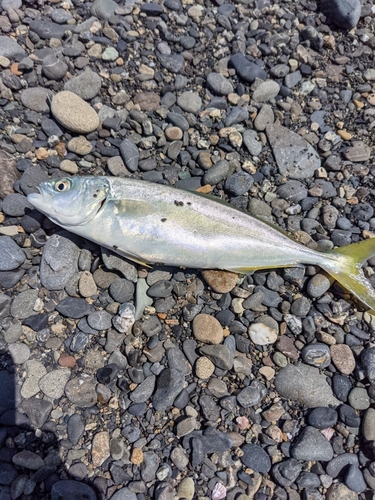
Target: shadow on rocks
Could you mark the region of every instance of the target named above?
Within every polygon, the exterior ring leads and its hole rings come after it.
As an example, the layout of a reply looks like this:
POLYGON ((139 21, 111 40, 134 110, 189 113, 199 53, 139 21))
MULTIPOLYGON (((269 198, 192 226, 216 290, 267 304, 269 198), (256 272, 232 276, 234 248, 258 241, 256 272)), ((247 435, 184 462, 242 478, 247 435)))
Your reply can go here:
POLYGON ((53 406, 49 400, 33 397, 21 400, 19 375, 9 353, 4 347, 0 347, 0 500, 7 500, 101 500, 105 499, 106 482, 105 478, 96 478, 90 484, 85 484, 84 473, 85 465, 81 462, 73 464, 69 469, 66 465, 65 460, 69 450, 73 448, 72 443, 67 439, 59 439, 57 425, 50 419, 53 406))

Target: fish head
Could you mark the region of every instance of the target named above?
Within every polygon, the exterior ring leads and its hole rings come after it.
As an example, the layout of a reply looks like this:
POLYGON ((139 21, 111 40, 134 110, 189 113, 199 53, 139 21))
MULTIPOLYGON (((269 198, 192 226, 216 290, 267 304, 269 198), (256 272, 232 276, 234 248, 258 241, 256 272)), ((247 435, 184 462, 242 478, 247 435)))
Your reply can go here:
POLYGON ((104 177, 66 177, 43 182, 38 187, 38 193, 32 193, 27 196, 29 202, 37 209, 57 224, 63 226, 78 226, 87 224, 90 221, 103 209, 110 192, 110 181, 104 177))

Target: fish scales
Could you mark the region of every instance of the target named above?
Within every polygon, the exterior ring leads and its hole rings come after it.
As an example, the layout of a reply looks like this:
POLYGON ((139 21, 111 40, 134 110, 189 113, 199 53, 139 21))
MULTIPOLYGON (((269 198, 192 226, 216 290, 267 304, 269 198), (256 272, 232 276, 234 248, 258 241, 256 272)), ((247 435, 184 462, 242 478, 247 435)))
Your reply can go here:
POLYGON ((368 240, 328 252, 317 252, 296 242, 275 226, 270 225, 247 214, 218 199, 172 187, 135 179, 98 176, 87 176, 58 179, 42 183, 39 187, 39 192, 28 195, 29 201, 39 210, 60 226, 112 250, 139 263, 158 264, 206 269, 222 269, 238 272, 246 272, 251 270, 294 266, 302 264, 319 265, 347 288, 370 309, 375 309, 375 292, 361 269, 362 263, 375 254, 375 241, 368 240))

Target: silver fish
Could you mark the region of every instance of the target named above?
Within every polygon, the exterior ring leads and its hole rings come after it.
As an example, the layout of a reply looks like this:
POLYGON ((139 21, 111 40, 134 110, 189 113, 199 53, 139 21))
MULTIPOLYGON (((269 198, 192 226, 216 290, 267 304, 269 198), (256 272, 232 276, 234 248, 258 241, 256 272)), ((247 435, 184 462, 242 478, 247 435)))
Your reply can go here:
POLYGON ((101 177, 86 176, 82 177, 68 177, 40 183, 39 193, 28 194, 28 199, 32 205, 60 226, 138 263, 158 264, 206 269, 219 269, 245 273, 251 270, 290 267, 306 264, 318 265, 332 276, 369 308, 375 310, 375 291, 363 273, 362 264, 375 254, 375 240, 367 240, 327 252, 317 252, 296 242, 276 226, 261 221, 220 200, 172 187, 129 178, 101 177))

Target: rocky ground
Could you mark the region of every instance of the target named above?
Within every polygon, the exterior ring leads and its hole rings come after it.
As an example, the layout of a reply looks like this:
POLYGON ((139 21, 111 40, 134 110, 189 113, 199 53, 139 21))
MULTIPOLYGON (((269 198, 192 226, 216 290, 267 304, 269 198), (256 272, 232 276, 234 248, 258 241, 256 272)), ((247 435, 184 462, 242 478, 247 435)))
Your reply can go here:
MULTIPOLYGON (((43 180, 77 174, 128 176, 212 194, 288 231, 308 247, 326 250, 375 237, 373 140, 375 127, 374 10, 371 1, 307 0, 245 0, 233 3, 169 0, 152 3, 105 0, 86 1, 1 0, 0 27, 0 499, 119 500, 219 499, 344 500, 371 498, 375 487, 375 315, 363 308, 316 266, 260 271, 244 276, 222 272, 156 267, 147 270, 62 230, 32 208, 25 197, 43 180)), ((366 263, 365 272, 375 285, 375 258, 366 263)))

